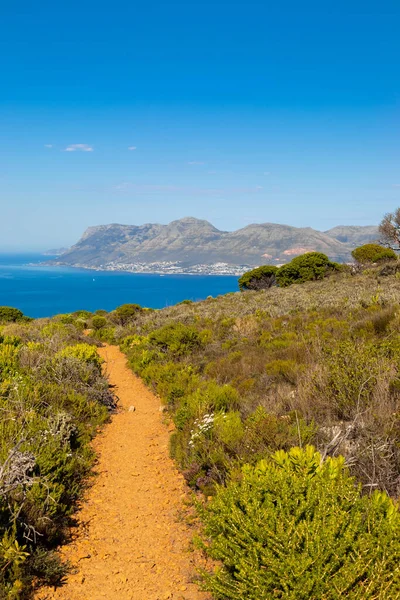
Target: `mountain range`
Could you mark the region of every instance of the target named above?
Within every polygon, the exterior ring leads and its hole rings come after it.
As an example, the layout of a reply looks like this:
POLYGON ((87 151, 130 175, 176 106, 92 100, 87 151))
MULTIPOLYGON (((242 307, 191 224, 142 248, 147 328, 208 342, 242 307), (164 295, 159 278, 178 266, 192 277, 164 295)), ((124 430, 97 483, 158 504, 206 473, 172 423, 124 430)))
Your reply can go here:
POLYGON ((252 224, 236 231, 229 232, 219 230, 207 221, 191 217, 186 217, 164 225, 159 224, 129 225, 113 224, 90 227, 86 230, 78 242, 58 257, 57 264, 98 268, 112 264, 124 266, 137 263, 178 262, 184 265, 226 263, 233 265, 248 265, 253 266, 270 263, 275 264, 288 262, 293 257, 308 251, 318 251, 327 254, 331 260, 344 262, 350 259, 352 249, 357 246, 377 239, 379 229, 374 226, 339 226, 324 232, 318 231, 310 227, 302 228, 270 223, 252 224))

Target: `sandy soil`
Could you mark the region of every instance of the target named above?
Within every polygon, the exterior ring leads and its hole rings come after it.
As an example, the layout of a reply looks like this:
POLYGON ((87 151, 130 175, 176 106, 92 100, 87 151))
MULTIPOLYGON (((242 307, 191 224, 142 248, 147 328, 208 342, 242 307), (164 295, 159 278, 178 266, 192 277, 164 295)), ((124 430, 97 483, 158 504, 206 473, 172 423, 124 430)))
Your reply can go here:
POLYGON ((76 572, 68 577, 65 585, 55 590, 41 590, 36 596, 37 600, 114 600, 165 600, 169 599, 192 600, 204 600, 210 597, 199 591, 192 579, 200 560, 188 547, 193 533, 184 517, 187 492, 183 479, 168 455, 169 431, 162 421, 159 401, 127 367, 125 357, 116 346, 107 346, 98 350, 106 362, 105 369, 119 399, 120 410, 93 442, 99 458, 96 470, 98 474, 78 515, 78 527, 72 531, 72 542, 62 548, 61 554, 73 564, 76 572))

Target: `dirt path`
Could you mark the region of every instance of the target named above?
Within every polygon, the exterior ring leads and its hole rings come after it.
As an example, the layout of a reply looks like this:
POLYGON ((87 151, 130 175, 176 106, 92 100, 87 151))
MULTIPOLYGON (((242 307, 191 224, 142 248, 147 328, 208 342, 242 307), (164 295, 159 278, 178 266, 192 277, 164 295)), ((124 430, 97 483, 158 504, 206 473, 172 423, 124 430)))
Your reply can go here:
POLYGON ((158 400, 127 367, 125 357, 116 346, 107 346, 98 350, 106 362, 105 369, 120 401, 120 410, 93 443, 100 458, 96 470, 99 474, 87 495, 87 499, 78 515, 79 526, 73 534, 73 542, 62 549, 62 554, 76 567, 77 573, 68 577, 67 583, 56 590, 42 590, 36 599, 61 600, 161 600, 172 599, 197 600, 209 598, 190 582, 194 572, 194 554, 189 551, 189 543, 193 533, 181 517, 187 491, 183 479, 168 455, 169 430, 162 423, 158 400))

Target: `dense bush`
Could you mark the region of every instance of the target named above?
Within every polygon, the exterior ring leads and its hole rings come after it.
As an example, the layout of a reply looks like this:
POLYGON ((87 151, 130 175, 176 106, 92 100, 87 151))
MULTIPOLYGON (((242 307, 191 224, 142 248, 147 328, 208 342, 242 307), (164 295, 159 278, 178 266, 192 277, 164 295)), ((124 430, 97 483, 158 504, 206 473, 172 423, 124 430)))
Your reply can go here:
POLYGON ((163 352, 171 352, 172 354, 177 356, 182 355, 200 346, 202 343, 201 337, 195 327, 186 326, 179 323, 167 325, 160 329, 150 334, 149 341, 163 352))
POLYGON ((116 308, 114 312, 111 315, 113 321, 117 324, 122 325, 126 325, 136 317, 143 309, 137 304, 125 304, 116 308))
POLYGON ((309 446, 304 449, 294 448, 287 453, 280 451, 253 467, 243 466, 243 478, 220 488, 212 501, 200 509, 205 525, 206 543, 203 547, 212 558, 222 562, 222 567, 206 577, 206 587, 220 600, 262 600, 272 598, 299 600, 336 600, 340 598, 393 600, 400 595, 400 512, 386 494, 378 492, 362 497, 359 489, 343 466, 343 458, 322 460, 321 455, 309 446))
POLYGON ((373 263, 386 262, 397 260, 397 255, 392 249, 373 243, 369 243, 356 248, 352 252, 352 256, 358 263, 363 264, 373 263))
POLYGON ((91 325, 93 329, 98 330, 104 328, 107 324, 107 320, 104 316, 98 315, 97 315, 93 317, 91 321, 91 325))
POLYGON ((281 266, 276 273, 276 279, 279 286, 284 287, 296 283, 305 283, 303 282, 322 279, 331 271, 338 270, 340 266, 335 263, 331 262, 325 254, 317 252, 310 252, 295 258, 289 263, 281 266))
POLYGON ((103 424, 115 403, 106 381, 101 375, 99 358, 95 348, 83 341, 80 331, 67 319, 13 324, 3 326, 0 340, 0 599, 26 598, 34 582, 55 585, 65 575, 66 567, 52 550, 63 538, 64 530, 80 496, 95 458, 89 444, 99 425, 103 424))
POLYGON ((267 289, 275 285, 282 287, 286 287, 292 284, 322 279, 331 272, 340 270, 340 265, 330 261, 326 255, 318 252, 310 252, 294 258, 290 263, 278 267, 267 265, 256 268, 243 274, 238 280, 240 291, 267 289))
POLYGON ((24 316, 23 312, 18 309, 12 307, 4 306, 0 306, 0 323, 14 322, 30 320, 24 316))
POLYGON ((248 290, 254 290, 267 289, 276 284, 276 273, 279 268, 275 266, 265 265, 266 266, 261 266, 245 273, 238 280, 240 291, 248 290))

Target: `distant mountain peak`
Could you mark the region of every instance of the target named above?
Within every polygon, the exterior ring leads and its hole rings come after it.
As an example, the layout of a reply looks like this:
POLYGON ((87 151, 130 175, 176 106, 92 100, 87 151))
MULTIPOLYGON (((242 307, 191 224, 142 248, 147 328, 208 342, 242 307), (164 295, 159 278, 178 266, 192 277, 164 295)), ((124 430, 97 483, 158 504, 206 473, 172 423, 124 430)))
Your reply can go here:
POLYGON ((310 227, 299 228, 287 225, 270 223, 253 223, 233 232, 221 231, 208 221, 187 215, 166 225, 148 223, 144 225, 124 225, 116 223, 89 227, 78 242, 62 255, 60 263, 76 266, 99 267, 103 265, 116 265, 117 269, 137 263, 178 262, 185 264, 212 264, 223 262, 233 265, 262 265, 267 261, 276 264, 287 262, 292 257, 310 249, 327 254, 332 260, 345 261, 350 259, 351 251, 354 246, 375 239, 377 232, 377 227, 340 226, 325 232, 315 230, 310 227))

